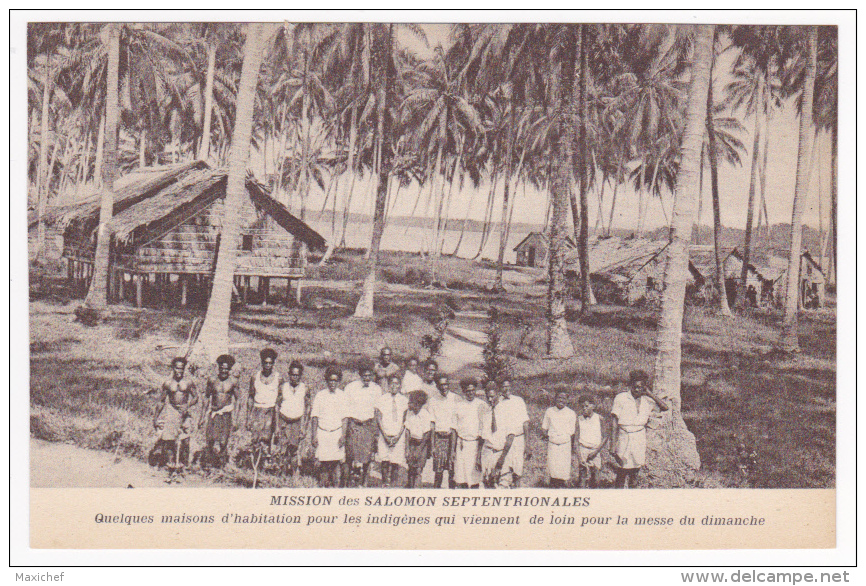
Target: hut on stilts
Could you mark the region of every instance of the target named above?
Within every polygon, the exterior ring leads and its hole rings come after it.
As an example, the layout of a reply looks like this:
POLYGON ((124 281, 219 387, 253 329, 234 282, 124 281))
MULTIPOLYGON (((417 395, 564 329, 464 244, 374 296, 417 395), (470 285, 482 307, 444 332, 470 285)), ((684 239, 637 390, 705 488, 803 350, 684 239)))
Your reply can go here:
MULTIPOLYGON (((113 302, 129 301, 136 305, 185 306, 192 302, 206 303, 221 245, 220 238, 228 171, 210 168, 205 162, 198 162, 151 169, 120 180, 115 191, 114 214, 107 227, 111 237, 109 272, 109 299, 113 302)), ((282 302, 300 301, 301 284, 306 272, 307 250, 322 250, 327 246, 324 238, 275 200, 265 187, 248 177, 246 183, 246 197, 240 210, 241 234, 238 244, 235 277, 235 297, 237 301, 267 303, 275 301, 270 287, 274 279, 285 280, 286 287, 282 302)), ((63 255, 67 262, 67 276, 72 295, 85 295, 92 276, 100 202, 98 197, 54 212, 53 222, 64 231, 63 255)))

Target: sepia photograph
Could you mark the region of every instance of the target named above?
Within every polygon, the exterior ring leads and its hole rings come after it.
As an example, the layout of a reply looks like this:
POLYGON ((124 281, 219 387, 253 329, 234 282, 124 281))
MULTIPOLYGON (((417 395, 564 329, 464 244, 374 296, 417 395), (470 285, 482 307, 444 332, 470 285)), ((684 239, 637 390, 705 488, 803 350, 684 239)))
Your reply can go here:
POLYGON ((27 222, 29 285, 29 486, 33 488, 267 489, 290 500, 294 490, 366 488, 399 499, 427 489, 538 489, 543 498, 587 497, 596 489, 836 489, 837 480, 837 284, 838 28, 821 24, 270 22, 55 22, 26 23, 27 110, 10 113, 27 119, 27 222))

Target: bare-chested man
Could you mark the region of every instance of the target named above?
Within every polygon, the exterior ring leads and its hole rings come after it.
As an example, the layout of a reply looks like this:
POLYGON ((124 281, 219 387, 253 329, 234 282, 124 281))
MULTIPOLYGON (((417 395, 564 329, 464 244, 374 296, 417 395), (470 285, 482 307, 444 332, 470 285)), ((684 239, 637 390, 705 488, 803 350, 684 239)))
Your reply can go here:
POLYGON ((232 369, 235 363, 234 357, 226 353, 217 358, 218 372, 217 377, 209 377, 205 392, 204 402, 199 423, 200 429, 207 420, 207 425, 205 433, 206 447, 202 462, 204 466, 214 465, 221 469, 228 461, 228 444, 232 430, 237 431, 238 427, 236 419, 233 426, 233 413, 237 405, 237 377, 232 375, 232 369))
POLYGON ((179 482, 183 472, 183 466, 188 464, 190 436, 192 432, 193 422, 190 410, 198 401, 198 397, 193 380, 184 378, 187 359, 183 357, 177 357, 172 360, 173 376, 163 383, 160 391, 159 404, 154 419, 154 427, 161 432, 161 439, 169 447, 172 459, 168 466, 169 470, 169 483, 175 481, 179 482))

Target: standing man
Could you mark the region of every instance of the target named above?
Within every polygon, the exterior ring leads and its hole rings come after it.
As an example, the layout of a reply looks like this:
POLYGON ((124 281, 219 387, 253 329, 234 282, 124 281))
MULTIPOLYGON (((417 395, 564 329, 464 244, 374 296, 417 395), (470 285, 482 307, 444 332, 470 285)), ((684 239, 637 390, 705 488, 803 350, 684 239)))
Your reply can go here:
POLYGON ((168 465, 169 471, 169 482, 180 482, 185 467, 188 463, 190 438, 193 426, 191 408, 199 401, 194 381, 185 378, 186 358, 177 357, 172 360, 172 377, 165 381, 161 387, 158 407, 154 417, 154 428, 161 432, 159 441, 164 443, 171 451, 171 461, 168 465))
POLYGON ((317 392, 313 399, 311 414, 312 422, 311 427, 312 443, 319 466, 320 486, 328 488, 337 485, 337 471, 341 466, 342 470, 339 486, 344 488, 348 472, 348 467, 345 462, 345 449, 349 412, 344 393, 339 387, 342 377, 342 372, 337 366, 328 366, 325 371, 326 388, 317 392))
POLYGON ((653 410, 657 407, 662 411, 666 411, 670 408, 665 402, 652 393, 649 386, 649 376, 643 369, 630 372, 629 381, 630 389, 619 393, 614 400, 610 415, 613 419, 612 432, 613 457, 617 465, 615 488, 636 488, 638 473, 645 462, 646 454, 646 428, 653 410))
POLYGON ((530 459, 531 455, 527 440, 529 433, 529 420, 527 408, 524 400, 511 392, 511 378, 505 377, 499 383, 500 402, 497 406, 496 418, 499 425, 505 426, 505 433, 509 436, 513 436, 513 441, 506 442, 499 481, 499 486, 517 488, 522 475, 525 461, 530 459))
POLYGON ((444 474, 447 470, 449 475, 448 488, 455 488, 454 469, 452 458, 451 430, 454 414, 454 407, 459 398, 455 393, 450 392, 450 382, 448 376, 443 373, 438 373, 435 378, 437 391, 429 399, 427 407, 432 416, 433 422, 432 451, 434 474, 434 488, 441 488, 444 474))
POLYGON ((375 377, 375 382, 381 386, 385 385, 392 375, 398 373, 400 369, 398 365, 392 361, 392 349, 387 346, 380 349, 379 358, 374 367, 375 377))
POLYGON ((207 421, 205 433, 206 447, 202 462, 204 466, 214 465, 218 468, 224 467, 229 458, 228 449, 231 432, 237 430, 237 421, 233 421, 233 415, 237 402, 237 377, 232 375, 232 369, 235 364, 234 356, 223 354, 217 358, 218 372, 216 378, 212 376, 208 378, 205 393, 204 403, 199 421, 199 429, 207 421))
POLYGON ((558 386, 554 391, 554 404, 545 411, 541 428, 541 437, 548 443, 547 456, 547 466, 550 488, 565 488, 571 478, 572 456, 576 446, 575 436, 577 415, 567 404, 570 392, 563 386, 558 386))
POLYGON ((271 446, 274 434, 276 402, 283 379, 280 373, 274 370, 277 352, 270 348, 265 348, 260 352, 261 368, 256 374, 251 377, 247 404, 246 427, 251 433, 251 442, 253 451, 257 452, 256 461, 263 454, 268 466, 271 455, 271 446))
POLYGON ((310 394, 306 384, 301 381, 304 370, 303 364, 294 359, 289 366, 288 375, 288 381, 283 381, 279 388, 277 400, 277 434, 283 447, 283 467, 282 472, 287 476, 293 476, 295 470, 300 470, 301 464, 301 456, 299 449, 301 441, 305 437, 310 416, 311 406, 310 394))
POLYGON ((359 367, 358 372, 361 380, 354 381, 346 385, 345 392, 349 416, 349 423, 346 450, 346 463, 350 475, 354 472, 355 464, 360 465, 360 486, 366 486, 370 463, 375 452, 378 435, 378 428, 375 416, 375 405, 377 400, 382 394, 382 388, 373 381, 374 376, 373 365, 370 361, 366 360, 359 367))
POLYGON ((478 488, 480 483, 481 455, 482 413, 487 407, 484 401, 476 397, 477 382, 472 378, 461 380, 461 388, 463 392, 463 399, 455 401, 451 435, 451 459, 454 469, 454 478, 457 488, 478 488))

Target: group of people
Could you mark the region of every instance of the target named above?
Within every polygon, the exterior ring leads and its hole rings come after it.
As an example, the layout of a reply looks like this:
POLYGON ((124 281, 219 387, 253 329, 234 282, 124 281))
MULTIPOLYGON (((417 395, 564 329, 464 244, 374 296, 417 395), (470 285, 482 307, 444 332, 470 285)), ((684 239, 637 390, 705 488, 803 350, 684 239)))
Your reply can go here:
MULTIPOLYGON (((399 469, 406 469, 406 488, 420 487, 422 471, 431 459, 436 489, 442 487, 446 477, 448 488, 517 487, 531 453, 529 444, 530 420, 524 399, 512 392, 512 381, 507 378, 479 381, 471 377, 459 380, 459 393, 452 390, 452 382, 432 358, 422 363, 409 357, 404 370, 394 361, 391 349, 385 347, 376 361, 364 360, 357 369, 358 379, 343 385, 343 371, 333 364, 324 370, 324 388, 313 394, 303 381, 304 367, 299 361, 291 361, 286 376, 274 369, 278 353, 269 347, 260 352, 261 366, 250 379, 243 422, 249 432, 254 465, 277 462, 280 474, 288 477, 300 472, 303 440, 308 439, 314 453, 321 487, 367 486, 371 463, 379 462, 382 486, 398 486, 399 469)), ((550 487, 566 487, 574 479, 577 486, 596 487, 602 463, 601 451, 610 443, 618 487, 634 486, 645 459, 647 424, 654 409, 668 410, 667 404, 652 392, 646 372, 636 370, 630 374, 629 389, 616 395, 609 419, 596 412, 597 399, 588 393, 579 397, 579 413, 568 407, 572 392, 564 386, 556 388, 554 404, 545 411, 541 424, 541 437, 547 445, 547 469, 550 487), (576 480, 573 476, 572 460, 576 453, 579 463, 576 480)), ((230 354, 217 357, 217 374, 208 378, 197 426, 205 429, 205 445, 201 458, 201 466, 223 468, 229 459, 229 438, 239 429, 240 402, 239 375, 232 375, 235 360, 230 354)), ((173 376, 164 383, 153 423, 168 454, 169 483, 180 478, 189 459, 189 442, 194 429, 193 409, 199 399, 194 381, 185 376, 186 359, 176 357, 172 363, 173 376)))

